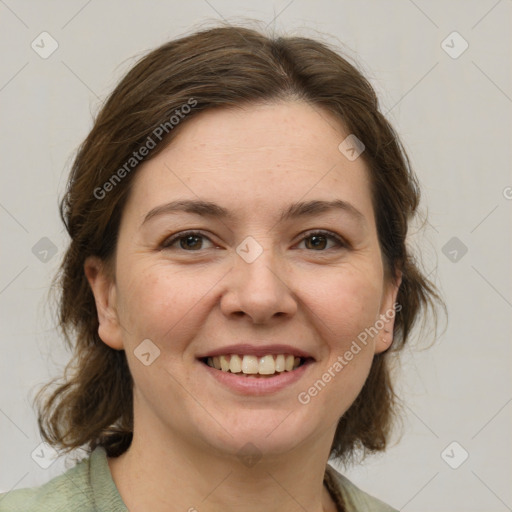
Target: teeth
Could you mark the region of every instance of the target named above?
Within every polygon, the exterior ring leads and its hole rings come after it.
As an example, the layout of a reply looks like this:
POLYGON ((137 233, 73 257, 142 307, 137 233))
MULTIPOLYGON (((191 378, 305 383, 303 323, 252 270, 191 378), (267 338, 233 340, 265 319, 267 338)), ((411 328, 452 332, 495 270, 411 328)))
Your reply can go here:
POLYGON ((233 373, 240 373, 242 370, 242 361, 239 355, 232 355, 230 358, 230 365, 229 370, 233 373))
POLYGON ((259 359, 259 374, 266 375, 271 375, 275 373, 276 369, 274 358, 272 355, 267 355, 259 359))
POLYGON ((226 372, 229 371, 230 365, 230 363, 226 356, 222 355, 221 354, 220 359, 221 370, 226 372))
POLYGON ((302 359, 289 354, 283 354, 273 355, 269 354, 262 357, 258 357, 253 355, 242 355, 233 354, 231 355, 224 355, 206 358, 209 366, 221 371, 235 373, 242 373, 248 375, 272 375, 286 371, 292 371, 300 366, 302 359))
POLYGON ((243 356, 242 365, 242 372, 245 374, 256 374, 259 372, 259 368, 258 359, 256 356, 250 355, 245 355, 243 356))

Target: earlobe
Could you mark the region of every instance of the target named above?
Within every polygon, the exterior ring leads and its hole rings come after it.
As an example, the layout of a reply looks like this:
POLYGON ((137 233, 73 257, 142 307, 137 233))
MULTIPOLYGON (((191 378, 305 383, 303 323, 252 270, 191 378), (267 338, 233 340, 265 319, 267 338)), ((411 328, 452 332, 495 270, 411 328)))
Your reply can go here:
POLYGON ((379 331, 375 341, 375 353, 381 353, 389 349, 393 342, 394 325, 396 315, 400 310, 402 306, 396 302, 399 290, 402 280, 402 273, 399 271, 395 280, 389 282, 383 298, 380 314, 379 318, 376 323, 379 331))
POLYGON ((87 258, 84 264, 84 271, 94 296, 99 323, 98 334, 102 341, 113 349, 120 350, 124 349, 121 333, 116 304, 116 287, 103 261, 96 257, 92 256, 87 258))

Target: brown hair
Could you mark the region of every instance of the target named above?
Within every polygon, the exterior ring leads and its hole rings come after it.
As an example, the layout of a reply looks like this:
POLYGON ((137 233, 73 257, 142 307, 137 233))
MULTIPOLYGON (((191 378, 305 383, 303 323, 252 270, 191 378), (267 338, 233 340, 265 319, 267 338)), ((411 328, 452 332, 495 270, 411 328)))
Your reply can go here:
MULTIPOLYGON (((383 450, 386 446, 397 402, 389 376, 390 353, 399 351, 405 344, 418 317, 439 299, 435 286, 422 274, 406 246, 407 225, 417 211, 420 193, 407 156, 394 130, 379 110, 377 97, 370 84, 356 68, 324 43, 303 37, 268 37, 257 31, 243 27, 221 26, 200 31, 165 44, 147 54, 123 78, 104 104, 89 134, 79 149, 73 164, 66 193, 60 204, 61 216, 71 240, 55 282, 60 293, 59 323, 73 356, 64 373, 64 379, 39 406, 38 423, 44 440, 66 451, 81 447, 89 451, 101 444, 111 457, 123 453, 131 444, 133 424, 132 380, 124 352, 111 349, 98 337, 98 319, 94 298, 84 272, 84 260, 93 254, 108 262, 112 262, 122 213, 138 163, 130 160, 141 147, 156 138, 154 130, 164 127, 160 141, 141 162, 154 157, 189 120, 203 111, 217 107, 235 107, 254 102, 299 99, 334 114, 349 131, 365 143, 364 158, 371 175, 372 196, 379 239, 388 274, 392 278, 402 271, 402 280, 397 299, 402 309, 396 314, 392 349, 375 356, 368 379, 355 402, 340 419, 330 454, 344 460, 361 448, 364 453, 383 450), (180 116, 177 124, 170 120, 172 115, 180 116), (187 110, 183 105, 195 105, 187 110)), ((51 382, 38 393, 39 400, 51 382)))

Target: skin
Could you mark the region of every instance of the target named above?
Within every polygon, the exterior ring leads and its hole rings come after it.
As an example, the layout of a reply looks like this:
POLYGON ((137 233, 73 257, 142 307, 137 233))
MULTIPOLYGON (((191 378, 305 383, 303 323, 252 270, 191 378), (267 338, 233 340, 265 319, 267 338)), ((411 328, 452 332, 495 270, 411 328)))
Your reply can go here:
POLYGON ((331 114, 300 102, 287 102, 205 112, 189 121, 165 150, 138 168, 131 193, 123 213, 113 271, 95 257, 88 258, 84 269, 96 299, 101 340, 116 350, 125 350, 134 383, 134 438, 126 454, 108 460, 114 481, 130 512, 181 510, 319 511, 336 509, 322 481, 338 419, 356 399, 368 375, 374 354, 389 348, 394 319, 387 320, 383 329, 305 406, 296 399, 342 357, 360 333, 393 308, 400 283, 387 279, 378 240, 366 165, 362 157, 350 162, 337 148, 348 133, 331 114), (244 396, 220 385, 195 357, 211 349, 242 342, 286 343, 307 351, 316 359, 301 379, 286 388, 266 396, 244 396), (175 199, 200 199, 212 201, 234 212, 235 220, 208 218, 186 213, 159 215, 142 224, 149 210, 175 199), (350 202, 362 215, 361 221, 340 210, 278 223, 278 213, 292 202, 338 198, 350 202), (264 251, 253 263, 247 263, 235 250, 248 235, 254 238, 264 251), (133 352, 147 338, 159 348, 160 356, 146 367, 133 352), (339 247, 334 239, 321 239, 317 247, 303 234, 312 228, 333 231, 349 243, 339 247), (203 231, 203 238, 175 242, 173 247, 160 247, 169 236, 190 229, 203 231), (261 459, 250 467, 236 454, 250 441, 261 459))

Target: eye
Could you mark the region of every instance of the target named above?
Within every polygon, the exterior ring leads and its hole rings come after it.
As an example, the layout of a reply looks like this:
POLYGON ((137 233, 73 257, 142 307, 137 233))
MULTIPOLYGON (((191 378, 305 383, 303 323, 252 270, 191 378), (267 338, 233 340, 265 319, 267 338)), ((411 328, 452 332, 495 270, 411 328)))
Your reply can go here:
MULTIPOLYGON (((196 252, 204 248, 202 240, 212 241, 205 235, 198 231, 184 231, 176 234, 168 238, 161 245, 161 249, 171 249, 179 241, 179 248, 188 252, 196 252)), ((301 243, 306 242, 306 249, 312 249, 316 252, 325 252, 325 249, 333 249, 325 246, 328 240, 334 241, 335 247, 344 248, 348 246, 339 236, 331 232, 323 230, 309 232, 302 238, 301 243), (311 244, 307 244, 307 240, 311 240, 311 244)))
POLYGON ((327 239, 328 240, 334 240, 337 247, 342 248, 347 247, 347 244, 338 236, 328 231, 320 230, 320 231, 307 232, 300 242, 306 242, 306 248, 310 248, 315 249, 315 252, 324 252, 327 239), (309 245, 307 242, 309 239, 311 242, 309 245))
POLYGON ((180 242, 180 247, 178 248, 191 252, 195 252, 202 248, 202 243, 199 241, 203 239, 210 240, 210 239, 200 232, 194 231, 189 231, 187 232, 182 232, 172 236, 164 241, 161 245, 161 248, 169 249, 178 242, 180 242))

